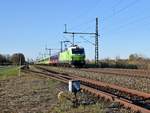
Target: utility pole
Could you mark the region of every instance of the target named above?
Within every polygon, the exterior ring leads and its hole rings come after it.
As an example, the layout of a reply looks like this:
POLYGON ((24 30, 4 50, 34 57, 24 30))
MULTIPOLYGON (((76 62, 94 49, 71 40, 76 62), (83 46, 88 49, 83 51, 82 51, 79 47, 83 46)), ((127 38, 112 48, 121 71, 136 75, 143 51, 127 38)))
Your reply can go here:
POLYGON ((60 49, 62 53, 63 49, 63 43, 69 42, 71 42, 67 40, 65 41, 61 41, 61 49, 60 49))
POLYGON ((98 18, 96 18, 96 31, 93 33, 77 32, 69 32, 68 33, 67 28, 65 23, 65 32, 62 33, 68 34, 72 34, 73 38, 73 47, 74 45, 74 35, 76 34, 89 35, 95 35, 95 45, 94 43, 95 47, 95 64, 98 65, 99 55, 99 47, 98 42, 99 44, 98 39, 99 34, 98 31, 98 18))
POLYGON ((51 57, 51 54, 52 50, 59 50, 61 49, 57 49, 49 48, 44 48, 49 51, 49 57, 51 57))
POLYGON ((51 57, 51 50, 53 49, 49 48, 45 48, 47 51, 48 49, 49 54, 49 57, 51 57))
POLYGON ((61 41, 61 53, 63 50, 63 41, 61 41))
POLYGON ((44 59, 44 53, 43 55, 40 51, 39 53, 40 59, 44 59))
POLYGON ((67 24, 65 24, 65 32, 62 32, 68 34, 72 34, 72 44, 74 47, 74 35, 77 33, 73 32, 67 32, 67 24))
POLYGON ((95 64, 98 65, 99 55, 99 49, 98 36, 99 36, 98 31, 98 18, 96 18, 96 27, 95 40, 95 64))
POLYGON ((74 33, 72 33, 73 37, 73 47, 74 45, 74 33))
POLYGON ((17 76, 21 76, 21 55, 19 55, 19 75, 17 76))

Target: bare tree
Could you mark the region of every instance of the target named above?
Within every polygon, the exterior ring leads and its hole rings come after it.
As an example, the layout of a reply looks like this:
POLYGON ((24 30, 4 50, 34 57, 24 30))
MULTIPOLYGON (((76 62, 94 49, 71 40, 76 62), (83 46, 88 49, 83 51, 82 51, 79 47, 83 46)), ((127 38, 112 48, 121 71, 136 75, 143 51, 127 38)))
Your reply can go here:
POLYGON ((11 56, 11 60, 12 64, 17 65, 21 64, 21 65, 25 64, 25 59, 24 54, 20 53, 15 53, 11 56))

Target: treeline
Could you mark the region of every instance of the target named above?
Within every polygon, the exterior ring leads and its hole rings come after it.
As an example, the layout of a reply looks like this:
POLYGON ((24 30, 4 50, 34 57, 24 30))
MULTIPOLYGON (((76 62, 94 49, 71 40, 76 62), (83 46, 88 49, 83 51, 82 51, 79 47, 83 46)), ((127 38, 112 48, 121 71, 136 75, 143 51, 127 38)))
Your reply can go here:
POLYGON ((12 55, 8 55, 0 54, 0 65, 17 65, 22 64, 20 65, 25 64, 25 58, 24 54, 20 53, 15 53, 12 55))
POLYGON ((100 61, 101 67, 104 68, 119 68, 134 69, 150 69, 150 58, 147 58, 141 55, 137 54, 132 54, 130 55, 129 55, 128 59, 122 59, 118 57, 115 57, 117 58, 113 60, 108 58, 100 61))
MULTIPOLYGON (((126 59, 122 59, 118 56, 114 59, 107 58, 99 61, 99 63, 98 67, 104 68, 117 68, 132 69, 150 69, 150 58, 147 58, 139 54, 135 54, 137 53, 133 54, 129 55, 130 56, 126 59)), ((97 67, 95 64, 95 61, 94 60, 90 61, 91 60, 86 60, 86 67, 97 67)))
POLYGON ((124 59, 114 60, 110 59, 106 59, 100 62, 101 69, 102 68, 117 68, 130 69, 138 69, 138 66, 135 64, 131 64, 127 61, 129 60, 124 59))

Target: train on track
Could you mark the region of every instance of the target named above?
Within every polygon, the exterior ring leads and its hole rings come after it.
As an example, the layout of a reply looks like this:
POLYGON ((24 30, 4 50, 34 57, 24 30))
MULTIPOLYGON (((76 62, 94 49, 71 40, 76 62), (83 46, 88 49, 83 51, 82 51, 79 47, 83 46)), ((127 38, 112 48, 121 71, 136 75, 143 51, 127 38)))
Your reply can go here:
POLYGON ((79 67, 83 67, 85 64, 85 52, 83 47, 79 47, 78 45, 74 45, 74 46, 69 47, 64 50, 65 51, 59 52, 55 55, 51 56, 48 58, 43 59, 38 61, 36 64, 50 65, 57 66, 70 66, 79 67))

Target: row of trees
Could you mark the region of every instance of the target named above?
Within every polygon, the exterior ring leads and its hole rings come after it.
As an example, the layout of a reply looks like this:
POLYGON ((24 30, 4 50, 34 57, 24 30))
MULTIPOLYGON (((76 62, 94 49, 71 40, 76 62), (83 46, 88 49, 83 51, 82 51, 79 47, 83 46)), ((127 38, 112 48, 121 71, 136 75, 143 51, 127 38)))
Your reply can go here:
POLYGON ((106 58, 108 59, 101 60, 101 67, 106 68, 106 67, 109 68, 109 67, 112 68, 123 68, 138 69, 136 68, 141 69, 150 69, 150 59, 143 56, 139 54, 132 54, 130 55, 129 55, 128 59, 121 59, 120 57, 116 57, 116 59, 112 59, 106 58))
POLYGON ((24 54, 20 53, 15 53, 12 55, 6 55, 0 54, 0 65, 13 65, 11 64, 16 65, 22 64, 20 65, 25 64, 25 58, 24 54))

